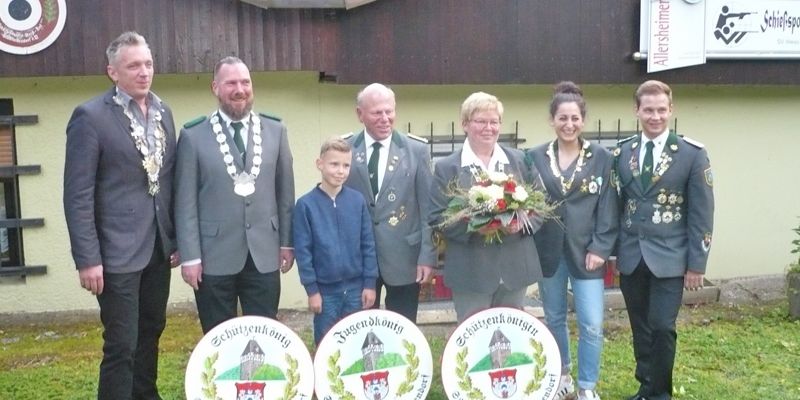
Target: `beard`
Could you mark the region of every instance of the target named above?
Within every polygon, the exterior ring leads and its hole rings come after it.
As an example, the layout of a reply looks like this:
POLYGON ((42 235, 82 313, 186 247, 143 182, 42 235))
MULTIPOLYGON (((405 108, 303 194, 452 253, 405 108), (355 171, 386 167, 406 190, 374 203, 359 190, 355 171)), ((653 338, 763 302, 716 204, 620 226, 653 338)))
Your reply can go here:
POLYGON ((251 111, 255 100, 251 97, 245 104, 243 107, 239 107, 229 102, 223 101, 225 100, 220 100, 220 107, 225 114, 229 116, 232 120, 237 121, 244 119, 251 111))

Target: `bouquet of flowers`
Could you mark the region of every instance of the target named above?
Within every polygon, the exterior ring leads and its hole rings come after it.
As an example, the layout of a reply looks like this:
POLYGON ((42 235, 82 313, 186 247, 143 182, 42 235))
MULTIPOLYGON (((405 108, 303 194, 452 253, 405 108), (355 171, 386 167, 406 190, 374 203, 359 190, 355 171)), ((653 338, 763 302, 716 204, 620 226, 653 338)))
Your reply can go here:
POLYGON ((555 217, 556 205, 549 203, 544 192, 536 190, 531 186, 517 182, 512 175, 499 172, 489 172, 481 171, 476 176, 476 184, 465 190, 452 183, 448 189, 451 198, 447 208, 443 213, 443 220, 439 225, 440 229, 462 221, 467 222, 467 232, 478 232, 482 234, 487 245, 496 242, 502 243, 502 236, 506 229, 516 227, 523 232, 532 233, 534 229, 532 219, 536 216, 545 219, 555 217))

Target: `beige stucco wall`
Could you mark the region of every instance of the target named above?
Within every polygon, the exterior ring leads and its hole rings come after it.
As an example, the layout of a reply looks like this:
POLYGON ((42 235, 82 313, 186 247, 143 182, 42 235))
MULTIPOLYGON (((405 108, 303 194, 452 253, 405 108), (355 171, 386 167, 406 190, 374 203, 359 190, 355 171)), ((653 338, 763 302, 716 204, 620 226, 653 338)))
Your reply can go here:
MULTIPOLYGON (((675 102, 680 131, 708 145, 715 173, 716 215, 715 234, 708 271, 710 279, 781 273, 790 261, 791 228, 798 224, 800 189, 797 176, 800 164, 796 154, 800 144, 795 112, 800 101, 799 87, 675 86, 675 102)), ((41 164, 42 174, 19 177, 23 217, 44 217, 45 227, 24 230, 26 264, 49 266, 47 275, 0 280, 0 313, 85 309, 97 307, 94 298, 79 287, 71 259, 61 203, 65 136, 64 129, 74 106, 109 87, 105 77, 0 79, 0 98, 13 97, 16 115, 38 114, 39 124, 17 127, 18 164, 41 164)), ((295 160, 295 176, 298 196, 309 190, 319 177, 312 164, 322 139, 361 128, 354 114, 354 98, 359 86, 317 83, 317 73, 255 73, 256 108, 282 117, 288 126, 295 160)), ((460 103, 471 91, 482 90, 495 94, 506 104, 506 130, 512 129, 512 121, 520 122, 520 132, 530 146, 552 138, 546 110, 550 92, 549 86, 397 86, 398 108, 397 127, 404 127, 410 122, 414 133, 425 134, 431 121, 439 132, 449 132, 450 121, 457 121, 460 103)), ((155 79, 154 90, 172 106, 178 124, 209 112, 216 106, 209 89, 210 75, 160 76, 155 79)), ((615 126, 617 118, 622 118, 622 130, 635 129, 631 95, 634 86, 586 86, 585 92, 589 105, 590 132, 600 118, 604 127, 615 126)), ((294 270, 283 277, 282 308, 305 307, 305 297, 294 270)), ((171 302, 193 300, 191 292, 174 270, 171 302)))

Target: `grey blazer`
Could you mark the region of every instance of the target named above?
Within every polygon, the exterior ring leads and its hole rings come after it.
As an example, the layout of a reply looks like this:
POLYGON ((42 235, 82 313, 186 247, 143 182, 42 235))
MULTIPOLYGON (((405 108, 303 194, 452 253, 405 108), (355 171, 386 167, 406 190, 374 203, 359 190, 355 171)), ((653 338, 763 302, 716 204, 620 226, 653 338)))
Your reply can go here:
MULTIPOLYGON (((262 163, 253 194, 243 197, 235 194, 233 180, 229 175, 209 120, 193 121, 184 125, 179 138, 176 171, 176 220, 178 247, 183 260, 202 259, 204 275, 233 275, 243 270, 248 252, 252 257, 257 269, 263 273, 276 271, 279 266, 279 247, 292 247, 291 225, 294 197, 293 158, 289 147, 286 127, 280 121, 261 115, 262 163)), ((252 129, 250 129, 246 157, 246 170, 250 171, 253 155, 252 129)), ((234 156, 237 172, 242 171, 242 161, 234 156)), ((227 141, 230 148, 236 148, 229 134, 227 141)))
POLYGON ((526 159, 533 164, 540 174, 549 198, 560 206, 555 210, 562 224, 555 220, 547 220, 535 235, 544 277, 552 277, 556 271, 560 260, 565 257, 571 276, 581 279, 598 279, 604 275, 604 268, 589 272, 585 267, 585 256, 589 251, 607 260, 616 243, 619 222, 618 197, 614 187, 610 185, 613 158, 610 152, 596 143, 591 143, 585 153, 585 164, 575 175, 571 188, 565 195, 562 190, 561 180, 553 175, 550 165, 551 161, 547 153, 549 142, 526 151, 526 159))
POLYGON ((429 213, 428 191, 432 176, 430 166, 430 150, 426 144, 412 139, 397 131, 393 131, 387 166, 377 199, 370 186, 364 137, 366 133, 363 131, 346 139, 352 146, 352 163, 351 172, 345 184, 361 193, 366 200, 373 221, 380 276, 387 284, 396 286, 411 284, 416 281, 416 265, 436 266, 437 254, 432 242, 431 231, 427 223, 427 217, 429 213))
POLYGON ((639 148, 641 141, 641 133, 626 140, 615 150, 615 168, 622 205, 621 224, 617 266, 622 274, 633 273, 642 257, 656 277, 681 277, 688 270, 700 273, 705 272, 712 235, 714 203, 712 174, 708 155, 702 145, 670 133, 660 160, 655 160, 654 182, 647 188, 643 188, 639 176, 639 148))
POLYGON ((117 273, 135 272, 144 269, 152 258, 157 231, 166 257, 175 250, 175 233, 172 217, 172 187, 175 159, 175 129, 171 111, 165 103, 161 103, 162 125, 166 134, 166 147, 159 176, 160 190, 154 197, 148 194, 148 180, 142 165, 142 158, 130 134, 130 121, 123 113, 122 108, 114 102, 115 87, 75 108, 66 129, 67 136, 64 175, 63 203, 74 262, 78 268, 102 264, 106 272, 117 273))
MULTIPOLYGON (((532 235, 519 233, 503 237, 502 244, 485 244, 481 234, 466 232, 466 223, 457 223, 439 230, 446 241, 445 260, 445 283, 451 288, 458 291, 467 291, 484 294, 494 293, 500 285, 501 280, 509 290, 521 289, 535 282, 542 277, 538 252, 532 235)), ((447 194, 447 186, 454 182, 461 188, 467 189, 474 185, 474 178, 468 167, 461 167, 461 152, 460 150, 436 162, 434 170, 434 179, 431 189, 432 214, 430 220, 431 226, 437 226, 442 220, 442 214, 447 207, 451 198, 447 194)), ((533 168, 528 168, 524 161, 524 155, 520 150, 502 147, 511 162, 504 167, 505 171, 530 184, 538 181, 538 172, 533 168)))

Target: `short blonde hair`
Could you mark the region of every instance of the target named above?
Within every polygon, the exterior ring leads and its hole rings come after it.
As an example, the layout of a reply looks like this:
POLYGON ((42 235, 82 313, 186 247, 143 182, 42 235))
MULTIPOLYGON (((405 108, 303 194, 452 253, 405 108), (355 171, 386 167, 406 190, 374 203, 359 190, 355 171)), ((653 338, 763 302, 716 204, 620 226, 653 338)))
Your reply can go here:
POLYGON ((502 121, 503 112, 504 110, 502 102, 499 101, 498 98, 490 94, 483 92, 475 92, 468 96, 462 104, 461 109, 461 116, 462 124, 468 122, 476 112, 489 111, 496 111, 502 121))
POLYGON ((322 144, 320 151, 320 158, 329 151, 335 151, 345 153, 351 152, 351 147, 349 143, 343 139, 336 137, 328 139, 322 144))
POLYGON ((645 95, 654 95, 663 94, 667 95, 670 104, 672 104, 672 92, 670 87, 666 84, 660 81, 656 80, 649 80, 642 83, 637 89, 634 95, 637 107, 640 106, 641 98, 645 95))

